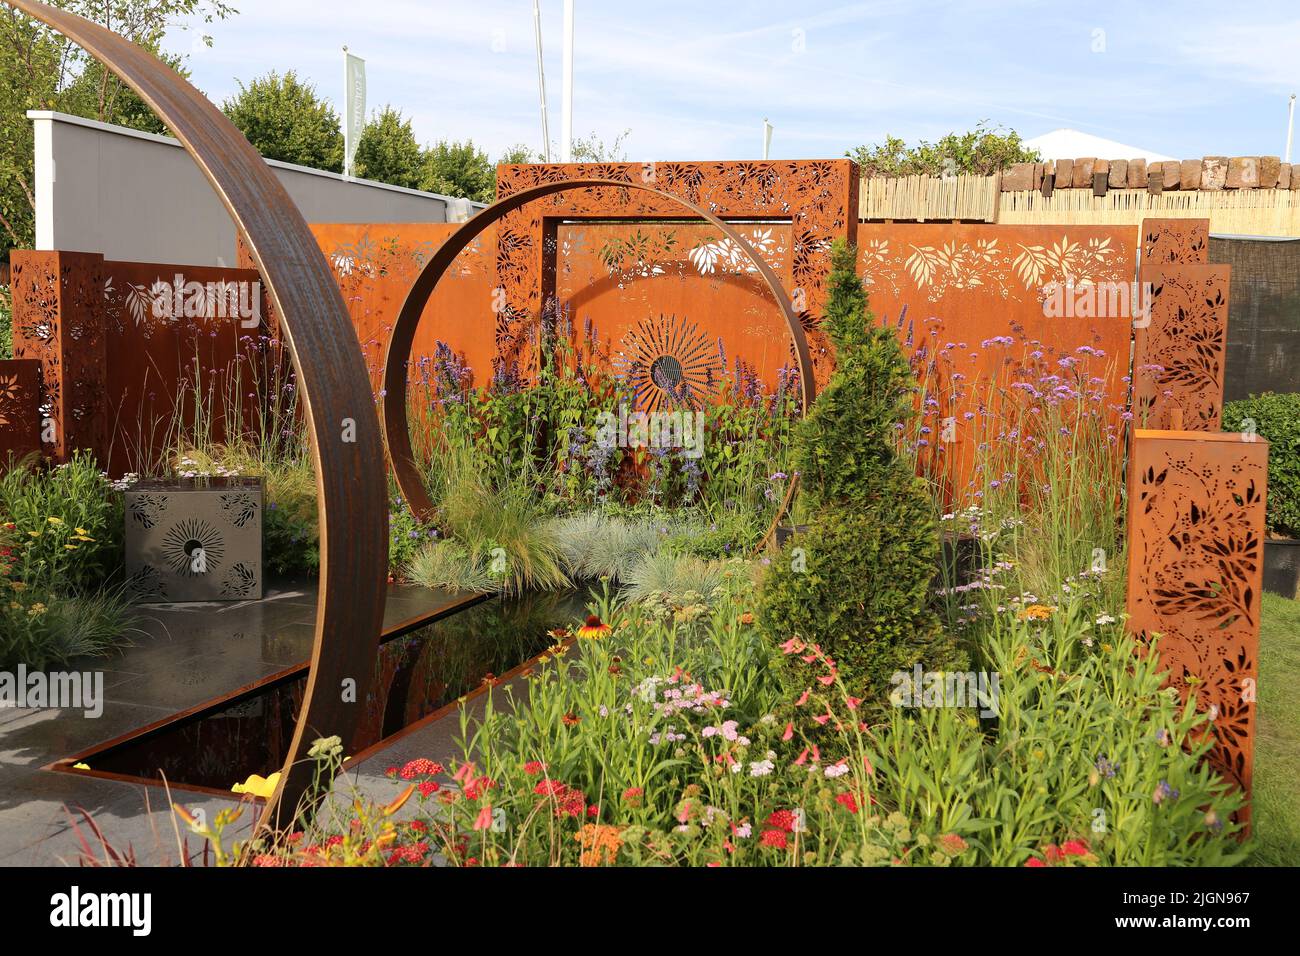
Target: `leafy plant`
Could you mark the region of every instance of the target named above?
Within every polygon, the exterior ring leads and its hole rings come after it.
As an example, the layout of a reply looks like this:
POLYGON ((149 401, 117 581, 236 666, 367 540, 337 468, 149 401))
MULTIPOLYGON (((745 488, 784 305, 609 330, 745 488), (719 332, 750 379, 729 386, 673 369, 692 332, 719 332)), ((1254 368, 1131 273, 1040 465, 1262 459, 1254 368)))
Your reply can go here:
POLYGON ((89 453, 78 451, 70 462, 49 469, 34 458, 7 471, 0 479, 0 523, 6 523, 14 539, 12 562, 15 576, 29 587, 53 589, 66 593, 98 589, 121 569, 123 541, 122 497, 100 471, 89 453))
POLYGON ((334 172, 342 172, 344 139, 338 114, 316 91, 315 87, 291 70, 282 75, 274 71, 256 78, 246 85, 239 81, 239 94, 223 102, 222 109, 255 148, 266 158, 334 172))
POLYGON ((899 177, 917 175, 935 176, 964 174, 989 175, 1004 170, 1017 163, 1038 161, 1038 152, 1025 147, 1017 132, 990 125, 985 119, 975 129, 961 134, 949 133, 936 143, 921 141, 914 147, 908 147, 903 139, 890 136, 881 144, 855 147, 845 154, 858 163, 864 176, 899 177))
POLYGON ((1256 434, 1269 442, 1267 513, 1268 530, 1276 535, 1300 538, 1300 393, 1266 393, 1248 399, 1225 403, 1222 421, 1223 431, 1237 431, 1248 437, 1256 434))

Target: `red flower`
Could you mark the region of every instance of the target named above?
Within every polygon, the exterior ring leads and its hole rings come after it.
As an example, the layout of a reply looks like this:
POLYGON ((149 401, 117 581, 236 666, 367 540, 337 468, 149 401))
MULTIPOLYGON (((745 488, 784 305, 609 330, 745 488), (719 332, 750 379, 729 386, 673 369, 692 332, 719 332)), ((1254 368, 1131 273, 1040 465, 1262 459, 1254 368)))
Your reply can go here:
POLYGON ((836 795, 835 800, 851 812, 851 813, 856 814, 859 808, 855 796, 850 792, 844 792, 836 795))
POLYGON ((544 796, 559 796, 563 794, 567 788, 563 783, 548 778, 544 778, 535 785, 533 793, 544 796))
POLYGON ((441 789, 439 784, 433 781, 424 781, 416 786, 421 796, 427 798, 433 793, 437 792, 441 789))
POLYGON ((951 855, 957 855, 968 849, 968 843, 959 835, 950 833, 942 835, 938 838, 938 842, 942 850, 951 855))
POLYGON ((431 776, 444 773, 445 769, 442 765, 425 758, 418 758, 408 762, 400 771, 400 776, 407 781, 419 776, 431 776))
POLYGON ((1084 856, 1089 854, 1089 849, 1085 840, 1070 840, 1062 844, 1061 851, 1064 856, 1084 856))
POLYGON ((625 790, 622 795, 622 799, 629 807, 640 807, 642 802, 643 793, 643 789, 638 787, 633 787, 625 790))
POLYGON ((793 832, 795 822, 793 813, 789 810, 779 810, 772 813, 767 820, 767 825, 778 829, 787 833, 793 832))
POLYGON ((786 833, 779 829, 767 829, 761 834, 760 841, 761 845, 775 848, 784 849, 788 848, 788 842, 786 833))
POLYGON ((1027 867, 1037 868, 1046 867, 1047 864, 1042 860, 1038 858, 1032 858, 1023 865, 1027 867))
POLYGON ((525 764, 523 768, 525 773, 531 776, 535 776, 542 772, 546 769, 545 764, 539 761, 530 761, 525 764))
POLYGON ((480 777, 465 784, 464 789, 464 793, 467 799, 474 801, 485 795, 487 791, 496 787, 496 782, 487 777, 480 777))
POLYGON ((562 716, 562 723, 567 726, 575 726, 580 723, 580 718, 572 713, 567 713, 562 716))

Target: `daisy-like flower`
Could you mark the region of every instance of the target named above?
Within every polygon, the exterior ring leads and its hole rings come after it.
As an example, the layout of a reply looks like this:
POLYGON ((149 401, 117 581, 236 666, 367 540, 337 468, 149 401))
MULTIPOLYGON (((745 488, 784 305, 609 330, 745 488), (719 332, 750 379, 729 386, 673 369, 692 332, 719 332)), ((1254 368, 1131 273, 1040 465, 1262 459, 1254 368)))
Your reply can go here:
POLYGON ((602 621, 598 615, 591 615, 587 617, 583 626, 579 628, 577 633, 580 638, 600 639, 607 635, 611 631, 611 627, 602 621))

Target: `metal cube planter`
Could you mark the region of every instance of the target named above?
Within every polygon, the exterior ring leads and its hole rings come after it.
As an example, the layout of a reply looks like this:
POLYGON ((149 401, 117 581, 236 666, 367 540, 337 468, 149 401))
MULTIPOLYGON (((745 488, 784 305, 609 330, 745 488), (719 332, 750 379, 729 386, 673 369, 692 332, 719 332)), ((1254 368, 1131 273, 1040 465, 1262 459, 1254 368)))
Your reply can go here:
POLYGON ((141 482, 125 492, 125 558, 128 596, 136 603, 176 603, 257 600, 263 596, 262 539, 264 493, 261 478, 226 478, 222 479, 185 479, 141 482))

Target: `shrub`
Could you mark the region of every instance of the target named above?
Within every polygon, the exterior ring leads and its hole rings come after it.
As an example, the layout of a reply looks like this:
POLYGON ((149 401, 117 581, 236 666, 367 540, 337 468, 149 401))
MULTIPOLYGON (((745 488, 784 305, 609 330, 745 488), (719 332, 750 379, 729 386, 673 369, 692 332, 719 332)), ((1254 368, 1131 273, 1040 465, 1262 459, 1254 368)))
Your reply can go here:
POLYGON ((825 324, 836 351, 837 369, 806 419, 795 428, 792 451, 809 512, 810 531, 775 558, 764 580, 761 614, 764 627, 779 644, 796 635, 833 656, 850 687, 860 696, 882 697, 890 675, 926 657, 929 669, 940 669, 955 658, 951 641, 942 635, 926 598, 938 557, 935 517, 922 481, 895 452, 895 430, 912 415, 911 374, 893 330, 876 326, 857 275, 855 249, 840 241, 833 249, 825 324))
POLYGON ((12 310, 10 294, 8 287, 0 285, 0 360, 13 358, 12 329, 12 310))
POLYGON ((1275 534, 1290 537, 1300 537, 1300 393, 1267 393, 1247 399, 1225 403, 1221 426, 1226 431, 1247 431, 1252 430, 1269 442, 1267 514, 1268 529, 1275 534))
POLYGON ((120 570, 123 550, 122 496, 99 470, 90 453, 78 452, 70 462, 50 469, 33 460, 12 468, 0 480, 0 522, 8 523, 15 539, 13 561, 15 576, 29 587, 42 587, 69 593, 100 587, 120 570))

